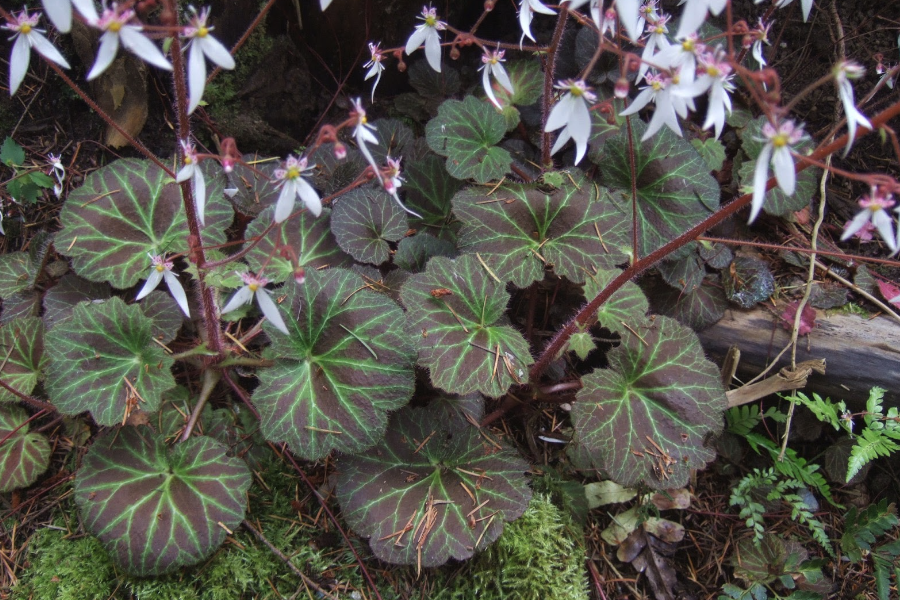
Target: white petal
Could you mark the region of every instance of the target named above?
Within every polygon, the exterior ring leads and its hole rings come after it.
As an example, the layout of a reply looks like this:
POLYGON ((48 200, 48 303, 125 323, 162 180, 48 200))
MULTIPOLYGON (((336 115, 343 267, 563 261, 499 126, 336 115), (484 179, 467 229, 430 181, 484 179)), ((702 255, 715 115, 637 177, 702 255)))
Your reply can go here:
POLYGON ((395 190, 392 195, 392 196, 397 203, 403 210, 409 214, 421 219, 425 218, 418 213, 408 208, 403 204, 395 190))
POLYGON ((43 6, 47 16, 57 29, 63 33, 67 33, 71 30, 72 14, 71 4, 70 0, 43 0, 43 6))
POLYGON ((676 87, 674 93, 682 97, 694 98, 706 93, 713 83, 713 79, 707 75, 704 75, 688 83, 681 84, 676 87))
POLYGON ((99 16, 94 5, 93 0, 71 0, 71 2, 88 23, 93 25, 99 20, 99 16))
POLYGON ((324 11, 329 7, 332 2, 332 0, 320 0, 320 2, 321 10, 324 11))
POLYGON ((170 293, 186 316, 190 319, 190 313, 186 294, 177 276, 169 270, 165 270, 162 274, 168 286, 170 293))
MULTIPOLYGON (((374 94, 377 87, 380 81, 381 76, 382 72, 383 69, 378 69, 376 79, 372 87, 371 96, 370 100, 374 103, 374 94)), ((381 65, 376 65, 379 66, 381 65)))
POLYGON ((577 165, 585 155, 591 131, 591 117, 586 103, 583 98, 577 100, 569 121, 569 131, 572 138, 576 144, 576 155, 575 164, 577 165))
POLYGON ((289 217, 293 211, 295 202, 296 190, 294 185, 289 181, 285 181, 280 192, 276 205, 274 219, 276 223, 281 223, 289 217))
POLYGON ((753 189, 753 196, 751 206, 751 213, 749 223, 753 223, 760 211, 764 203, 766 192, 766 186, 768 179, 768 169, 773 147, 769 144, 763 145, 763 147, 757 159, 754 170, 753 189))
POLYGON ((157 288, 163 277, 163 274, 155 268, 152 268, 151 272, 137 296, 135 297, 135 301, 139 301, 151 293, 155 289, 157 288))
POLYGON ((298 193, 301 199, 307 208, 313 215, 318 217, 321 213, 322 209, 321 199, 316 191, 306 180, 301 177, 297 181, 298 193))
POLYGON ((405 51, 407 55, 410 55, 423 44, 428 34, 428 28, 424 26, 419 26, 410 37, 406 44, 405 51))
POLYGON ((533 12, 527 4, 527 0, 523 0, 519 12, 519 18, 520 26, 523 32, 523 34, 533 41, 536 41, 530 30, 530 25, 533 18, 533 12))
POLYGON ((802 6, 804 17, 804 22, 808 22, 808 20, 813 4, 813 0, 802 0, 801 4, 802 6))
POLYGON ((365 143, 372 144, 378 146, 380 141, 378 139, 371 130, 364 126, 359 126, 358 133, 357 142, 359 146, 360 140, 365 143))
POLYGON ((110 65, 113 61, 117 52, 119 44, 119 34, 107 30, 100 38, 100 44, 96 60, 86 79, 91 80, 102 74, 110 65))
POLYGON ((562 148, 571 138, 568 126, 566 126, 560 132, 551 150, 551 155, 555 154, 558 150, 562 148))
POLYGON ((896 240, 894 236, 893 227, 893 222, 887 210, 882 209, 873 213, 872 217, 872 221, 883 240, 887 243, 890 248, 892 253, 897 251, 896 240))
POLYGON ((548 15, 555 15, 556 12, 543 4, 538 0, 525 0, 529 5, 534 12, 536 12, 548 15))
POLYGON ((146 62, 165 70, 173 70, 171 65, 160 50, 150 39, 143 35, 137 27, 126 25, 121 28, 119 33, 121 40, 123 46, 146 62))
POLYGON ((510 94, 514 94, 514 88, 506 70, 502 64, 498 63, 491 66, 491 72, 501 86, 505 88, 510 94))
POLYGON ((567 93, 553 107, 547 121, 544 131, 549 132, 554 131, 568 124, 572 113, 578 100, 571 95, 567 93))
POLYGON ((788 147, 784 146, 773 153, 773 167, 780 189, 789 196, 794 194, 796 181, 794 162, 788 147))
POLYGON ((487 96, 491 102, 497 109, 502 110, 502 106, 501 105, 496 98, 493 92, 492 87, 490 80, 490 70, 487 66, 482 70, 483 74, 482 81, 485 92, 487 96))
POLYGON ((189 99, 188 114, 191 114, 199 104, 203 94, 206 80, 206 68, 204 54, 196 39, 191 44, 188 53, 188 77, 189 99))
POLYGON ((864 209, 856 214, 845 230, 840 239, 842 242, 848 239, 863 228, 865 224, 869 222, 872 215, 870 209, 864 209))
POLYGON ((193 181, 193 192, 196 208, 201 225, 205 226, 206 185, 204 176, 201 169, 197 168, 194 172, 193 181))
POLYGON ((181 183, 188 180, 192 177, 197 166, 193 164, 187 164, 182 167, 176 175, 176 182, 181 183))
POLYGON ((194 43, 200 42, 203 53, 214 63, 224 69, 230 70, 235 68, 235 61, 227 48, 211 35, 201 38, 195 38, 194 43))
POLYGON ((247 286, 244 286, 236 292, 225 306, 221 309, 221 314, 225 314, 234 310, 250 302, 254 294, 252 290, 247 286))
POLYGON ((636 113, 647 105, 653 97, 654 93, 653 88, 647 87, 639 93, 628 107, 619 113, 620 116, 629 116, 636 113))
POLYGON ((24 35, 19 34, 13 46, 10 59, 9 71, 10 73, 10 83, 9 88, 11 96, 15 94, 22 81, 23 81, 30 62, 30 47, 24 35))
POLYGON ((639 39, 642 33, 642 27, 638 27, 639 15, 639 0, 617 0, 616 3, 620 23, 622 23, 626 30, 628 36, 631 40, 635 41, 639 39))
POLYGON ((440 36, 437 30, 433 28, 429 28, 430 30, 425 40, 425 52, 427 61, 433 70, 440 73, 441 71, 441 53, 440 36))
POLYGON ((283 319, 277 305, 270 296, 268 291, 262 288, 258 288, 256 296, 257 302, 263 314, 273 326, 286 335, 290 334, 283 319))
POLYGON ((32 47, 44 57, 56 63, 67 70, 70 66, 60 52, 53 46, 51 42, 38 32, 32 31, 28 37, 32 47))
POLYGON ((683 39, 692 34, 696 33, 706 18, 707 12, 707 0, 688 0, 683 10, 681 19, 678 30, 676 34, 676 39, 683 39))
POLYGON ((725 109, 722 96, 725 92, 721 85, 714 85, 711 89, 707 114, 703 129, 707 129, 711 126, 715 126, 715 139, 719 139, 725 120, 725 109))

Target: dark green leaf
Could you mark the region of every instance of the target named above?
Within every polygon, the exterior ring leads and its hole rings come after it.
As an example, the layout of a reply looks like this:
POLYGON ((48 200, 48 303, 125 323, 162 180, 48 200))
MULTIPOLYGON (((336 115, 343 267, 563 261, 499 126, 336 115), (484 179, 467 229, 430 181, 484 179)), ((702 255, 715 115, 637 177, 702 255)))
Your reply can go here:
POLYGON ((489 102, 479 100, 473 96, 467 96, 465 101, 448 100, 441 104, 437 117, 429 121, 426 127, 427 142, 433 151, 447 157, 446 170, 457 179, 473 179, 480 184, 499 179, 509 171, 512 159, 508 151, 496 146, 506 134, 506 121, 489 102))
POLYGON ((541 98, 543 91, 543 74, 539 63, 532 60, 515 60, 504 65, 513 88, 513 93, 511 94, 491 76, 492 90, 497 100, 504 108, 513 105, 525 106, 533 104, 541 98))
POLYGON ((504 186, 487 197, 478 188, 468 188, 457 194, 453 199, 454 212, 464 224, 460 232, 459 246, 461 251, 478 253, 495 274, 503 281, 511 281, 521 289, 543 278, 545 266, 552 265, 556 273, 578 283, 597 268, 610 268, 629 259, 623 249, 628 243, 629 228, 624 214, 620 213, 607 190, 590 184, 587 180, 576 177, 574 184, 567 181, 562 188, 547 192, 524 185, 504 186))
MULTIPOLYGON (((39 317, 27 317, 13 320, 0 327, 0 377, 8 386, 25 395, 30 394, 41 377, 47 362, 44 352, 44 327, 39 317)), ((4 388, 0 388, 0 402, 17 402, 19 398, 4 388)))
MULTIPOLYGON (((647 299, 642 290, 634 282, 627 282, 616 291, 608 300, 601 305, 596 314, 600 324, 610 330, 621 332, 626 330, 625 325, 631 326, 644 321, 649 308, 647 299)), ((608 269, 601 269, 594 275, 585 280, 584 292, 587 300, 591 301, 605 289, 613 279, 619 275, 620 271, 608 269)))
POLYGON ((152 322, 137 305, 126 306, 120 298, 115 297, 102 303, 85 303, 75 306, 71 317, 60 323, 45 335, 46 350, 49 360, 46 385, 52 402, 62 413, 73 415, 89 410, 98 424, 108 426, 121 423, 129 412, 137 407, 150 413, 158 409, 162 393, 176 385, 170 370, 173 361, 160 346, 153 342, 152 322))
POLYGON ((366 284, 358 275, 342 269, 309 272, 304 286, 288 282, 282 309, 291 336, 285 336, 267 324, 264 329, 272 340, 270 351, 275 359, 275 365, 259 372, 259 385, 252 397, 261 415, 261 431, 270 441, 287 442, 292 451, 310 460, 322 458, 333 449, 349 453, 363 451, 377 442, 383 434, 387 420, 387 412, 404 406, 412 396, 414 379, 414 353, 403 327, 405 316, 398 306, 386 296, 366 289, 366 284))
POLYGON ((672 260, 666 260, 656 265, 663 279, 671 286, 684 293, 692 292, 700 286, 706 273, 700 258, 696 252, 691 252, 685 256, 672 260))
POLYGON ((619 484, 627 486, 646 485, 659 489, 677 488, 687 484, 691 471, 705 466, 716 454, 704 444, 708 436, 721 430, 723 413, 727 403, 716 366, 707 360, 695 334, 668 317, 656 317, 651 324, 631 326, 641 337, 623 336, 623 343, 608 352, 609 369, 596 370, 582 379, 583 389, 579 391, 571 414, 576 435, 573 455, 579 466, 600 469, 619 484))
POLYGON ((36 317, 40 311, 41 297, 40 293, 34 290, 25 290, 14 294, 3 300, 2 313, 0 316, 0 324, 4 324, 20 318, 36 317))
POLYGON ((44 314, 43 319, 48 330, 64 319, 71 315, 74 306, 81 302, 90 302, 94 300, 104 300, 110 298, 111 290, 108 284, 91 282, 72 273, 68 273, 46 292, 43 299, 44 314))
POLYGON ((748 308, 769 298, 775 292, 775 283, 774 278, 767 264, 763 261, 755 258, 744 256, 737 256, 733 261, 730 270, 721 272, 722 284, 726 298, 744 308, 748 308))
MULTIPOLYGON (((766 193, 762 211, 777 216, 785 216, 808 205, 818 190, 818 185, 820 170, 816 168, 808 168, 796 175, 796 185, 793 196, 788 196, 777 186, 766 193)), ((753 175, 757 158, 764 145, 762 129, 767 120, 765 116, 761 116, 748 124, 742 137, 742 149, 749 158, 740 165, 739 172, 740 189, 741 193, 752 193, 753 175)), ((794 147, 794 151, 804 154, 811 150, 813 146, 812 142, 808 140, 794 147)), ((769 170, 769 177, 775 176, 771 166, 769 170)))
POLYGON ((208 437, 194 437, 168 450, 162 436, 146 428, 125 427, 108 433, 97 440, 85 456, 75 481, 75 496, 84 526, 101 540, 116 564, 130 573, 141 576, 159 575, 182 566, 194 564, 211 555, 225 540, 228 531, 240 525, 246 509, 246 493, 251 483, 251 474, 242 460, 226 456, 226 447, 208 437))
POLYGON ((404 172, 406 180, 402 189, 406 191, 406 204, 408 208, 422 215, 422 219, 410 218, 410 226, 419 230, 427 232, 439 238, 454 241, 457 225, 452 219, 451 210, 451 199, 462 188, 463 183, 449 174, 444 166, 444 161, 434 155, 429 155, 418 161, 410 162, 404 172))
POLYGON ((410 277, 401 290, 401 303, 408 308, 406 318, 419 353, 419 364, 429 369, 432 383, 437 387, 450 393, 465 394, 480 392, 491 397, 500 397, 512 384, 523 382, 527 377, 527 367, 533 362, 528 344, 520 333, 505 323, 505 313, 509 297, 504 285, 493 280, 474 255, 465 255, 455 260, 437 256, 430 260, 425 272, 410 277))
POLYGON ((236 163, 231 173, 222 173, 215 163, 211 163, 208 171, 206 166, 210 161, 202 162, 204 174, 207 178, 207 183, 222 178, 225 182, 223 186, 234 190, 234 195, 229 199, 238 211, 247 215, 258 215, 262 210, 276 202, 280 191, 276 186, 278 182, 274 177, 274 171, 281 164, 279 159, 264 158, 250 153, 242 157, 246 164, 236 163), (210 172, 214 169, 219 172, 210 172))
POLYGON ((442 256, 453 258, 458 254, 456 248, 451 242, 437 238, 427 233, 419 233, 413 236, 403 238, 399 243, 397 251, 394 257, 394 263, 402 269, 413 272, 420 272, 425 270, 428 261, 435 256, 442 256))
MULTIPOLYGON (((639 223, 640 255, 645 256, 686 231, 711 214, 719 205, 719 186, 711 176, 705 162, 689 142, 664 128, 645 142, 639 142, 647 126, 638 119, 631 119, 633 141, 639 223)), ((619 135, 609 139, 606 145, 606 159, 602 162, 603 176, 608 185, 625 191, 628 197, 632 188, 631 163, 629 157, 628 129, 623 127, 619 135)), ((632 214, 629 206, 627 212, 632 214)))
POLYGON ((726 155, 724 144, 719 140, 715 138, 709 138, 705 140, 694 138, 691 143, 705 161, 709 171, 718 171, 722 169, 726 155))
POLYGON ((160 290, 154 290, 145 298, 141 300, 140 304, 143 314, 152 320, 152 337, 165 345, 174 340, 185 318, 184 314, 172 296, 160 290))
POLYGON ((23 148, 10 137, 8 135, 0 148, 0 161, 1 161, 8 166, 16 166, 23 165, 25 161, 25 153, 23 148))
MULTIPOLYGON (((350 257, 342 251, 335 240, 330 227, 331 210, 326 208, 318 218, 314 216, 308 211, 304 211, 292 218, 271 228, 262 239, 245 257, 251 269, 257 272, 265 266, 264 274, 270 281, 278 283, 293 279, 294 275, 294 267, 288 256, 294 255, 299 265, 309 271, 320 268, 347 265, 351 263, 350 257), (282 257, 282 247, 288 247, 286 255, 282 257)), ((274 205, 263 211, 248 227, 245 237, 249 239, 263 234, 270 226, 274 218, 274 205)))
POLYGON ((460 77, 457 69, 443 61, 441 71, 437 72, 432 69, 426 60, 422 58, 412 62, 408 72, 409 83, 422 97, 440 100, 454 95, 460 90, 460 77))
POLYGON ((733 261, 733 253, 727 245, 701 241, 697 246, 701 258, 706 264, 715 269, 724 269, 733 261))
POLYGON ((484 439, 491 434, 477 428, 459 416, 453 418, 431 407, 416 409, 408 407, 393 416, 384 440, 370 452, 340 459, 337 493, 345 518, 358 533, 370 539, 370 546, 377 557, 387 562, 432 567, 442 565, 450 559, 464 560, 495 541, 502 531, 504 522, 514 520, 523 514, 532 495, 524 475, 529 467, 515 452, 503 443, 484 439))
POLYGON ((366 188, 357 188, 337 198, 331 216, 331 229, 340 247, 358 261, 378 265, 388 261, 390 257, 389 242, 395 242, 401 239, 408 230, 406 213, 391 196, 381 189, 370 186, 366 188))
POLYGON ((575 332, 570 338, 568 344, 568 350, 572 351, 582 360, 586 360, 591 351, 593 351, 596 347, 593 337, 589 332, 585 331, 583 332, 575 332))
POLYGON ((705 278, 702 284, 697 288, 688 292, 682 292, 667 285, 660 284, 652 287, 652 292, 647 292, 654 312, 674 318, 680 323, 697 331, 704 329, 716 323, 724 316, 728 303, 721 286, 715 283, 714 276, 705 278))
MULTIPOLYGON (((149 161, 133 159, 122 159, 91 173, 82 185, 68 196, 60 217, 63 228, 57 235, 56 246, 70 256, 76 273, 90 281, 107 282, 118 288, 130 287, 148 275, 151 264, 147 254, 178 253, 187 252, 189 232, 183 206, 180 187, 158 167, 149 161)), ((204 245, 225 243, 224 231, 233 221, 233 210, 222 194, 223 180, 217 179, 207 187, 206 226, 202 231, 204 245)))
POLYGON ((30 486, 47 468, 51 453, 51 447, 46 437, 38 433, 29 433, 28 416, 25 410, 17 406, 3 405, 0 409, 0 440, 4 440, 0 446, 0 493, 5 493, 13 490, 30 486))
POLYGON ((616 99, 611 103, 615 110, 591 110, 591 133, 588 144, 589 148, 588 155, 589 159, 595 164, 602 167, 605 159, 608 154, 608 150, 605 145, 606 141, 620 132, 625 122, 625 117, 618 117, 619 113, 625 109, 624 103, 620 99, 616 99))
POLYGON ((29 289, 33 284, 37 274, 37 269, 33 266, 28 254, 24 252, 11 252, 0 256, 0 299, 6 299, 18 292, 29 289))
POLYGON ((371 124, 375 127, 374 135, 380 142, 376 145, 369 145, 368 148, 376 162, 380 165, 387 165, 386 160, 388 156, 395 159, 408 155, 408 150, 415 138, 411 129, 399 119, 378 119, 371 124))

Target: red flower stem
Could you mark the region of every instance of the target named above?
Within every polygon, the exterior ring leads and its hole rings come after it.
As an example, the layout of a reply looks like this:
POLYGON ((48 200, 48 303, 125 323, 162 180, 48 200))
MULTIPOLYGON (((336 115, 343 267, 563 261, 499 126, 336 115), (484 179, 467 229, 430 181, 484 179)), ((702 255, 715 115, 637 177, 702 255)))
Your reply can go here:
MULTIPOLYGON (((586 324, 599 307, 627 282, 676 250, 699 237, 706 231, 727 219, 751 203, 753 193, 750 192, 727 204, 692 228, 646 256, 636 261, 617 276, 594 298, 578 312, 574 318, 550 341, 530 370, 529 377, 532 384, 536 382, 565 345, 573 333, 586 324)), ((804 157, 796 157, 801 160, 795 167, 795 171, 799 173, 823 158, 843 148, 848 140, 848 133, 828 144, 821 146, 809 157, 812 161, 806 161, 804 157)), ((884 110, 870 120, 874 130, 900 114, 900 101, 884 110)), ((858 139, 872 130, 862 126, 857 129, 855 139, 858 139)), ((777 184, 776 178, 772 177, 767 181, 766 190, 774 188, 777 184)))
POLYGON ((542 107, 541 129, 542 127, 541 162, 543 168, 552 165, 551 158, 551 133, 544 131, 553 103, 554 78, 557 53, 561 38, 564 32, 569 10, 565 10, 560 12, 557 24, 549 47, 547 47, 542 107))

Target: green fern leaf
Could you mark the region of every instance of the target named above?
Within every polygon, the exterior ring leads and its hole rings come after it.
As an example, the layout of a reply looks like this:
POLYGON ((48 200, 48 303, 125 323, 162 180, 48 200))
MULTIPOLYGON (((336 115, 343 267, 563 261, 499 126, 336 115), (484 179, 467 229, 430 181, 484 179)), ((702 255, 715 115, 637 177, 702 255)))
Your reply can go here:
POLYGON ((870 426, 858 436, 856 445, 852 448, 848 463, 847 482, 854 477, 862 467, 876 458, 889 455, 900 448, 883 430, 870 426))

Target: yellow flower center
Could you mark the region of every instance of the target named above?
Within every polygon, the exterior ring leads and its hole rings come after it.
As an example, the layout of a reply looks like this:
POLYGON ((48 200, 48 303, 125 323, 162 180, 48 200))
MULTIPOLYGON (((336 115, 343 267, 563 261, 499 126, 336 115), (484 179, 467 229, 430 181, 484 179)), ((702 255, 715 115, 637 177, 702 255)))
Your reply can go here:
POLYGON ((286 178, 287 179, 295 179, 300 176, 300 170, 296 167, 291 167, 287 169, 286 178))
POLYGON ((165 266, 162 264, 157 264, 156 266, 155 264, 155 268, 158 272, 162 272, 165 270, 165 266))
POLYGON ((663 88, 662 84, 658 81, 654 81, 651 85, 651 86, 653 90, 658 92, 659 91, 663 88))
POLYGON ((108 30, 117 33, 121 30, 123 24, 117 21, 114 21, 109 25, 108 30))
POLYGON ((655 33, 658 34, 662 34, 666 31, 664 29, 661 25, 657 25, 654 30, 655 33))
POLYGON ((209 34, 209 29, 206 27, 200 27, 197 31, 196 35, 198 36, 196 37, 205 37, 209 34))
POLYGON ((363 124, 367 124, 367 116, 363 115, 360 119, 360 123, 363 124))
POLYGON ((25 23, 20 26, 20 33, 25 35, 29 34, 32 30, 31 24, 25 23))
POLYGON ((788 145, 788 136, 783 133, 777 133, 772 139, 772 143, 775 148, 781 148, 788 145))
POLYGON ((576 86, 571 86, 570 91, 571 95, 575 97, 579 97, 583 96, 583 92, 584 93, 582 89, 576 86))
POLYGON ((693 40, 691 39, 687 39, 682 42, 682 47, 684 51, 689 52, 693 52, 695 48, 695 44, 693 40))
POLYGON ((251 291, 255 293, 258 289, 259 288, 259 284, 255 283, 252 283, 248 285, 248 287, 251 291))
POLYGON ((489 61, 491 65, 495 65, 499 63, 499 61, 497 57, 491 57, 491 58, 489 61))
POLYGON ((429 27, 435 27, 437 21, 435 17, 429 16, 425 18, 425 25, 429 27))
POLYGON ((708 66, 706 70, 708 75, 712 77, 719 77, 720 75, 720 71, 716 66, 710 65, 712 66, 708 66))
POLYGON ((191 157, 186 155, 184 158, 184 164, 187 165, 191 165, 193 162, 191 158, 191 157))

